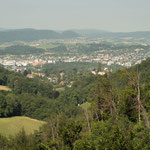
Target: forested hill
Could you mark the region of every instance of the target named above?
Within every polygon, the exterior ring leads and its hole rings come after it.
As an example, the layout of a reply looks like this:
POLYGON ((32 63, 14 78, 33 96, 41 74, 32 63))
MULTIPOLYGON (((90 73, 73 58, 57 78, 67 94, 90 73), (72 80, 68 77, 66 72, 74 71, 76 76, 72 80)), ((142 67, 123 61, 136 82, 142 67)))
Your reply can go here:
POLYGON ((25 45, 12 45, 14 46, 7 47, 3 49, 0 50, 0 55, 4 55, 8 54, 13 55, 21 55, 34 54, 38 54, 43 53, 46 51, 44 49, 40 48, 33 47, 25 45))
POLYGON ((80 35, 72 31, 65 31, 61 33, 51 30, 43 30, 27 29, 17 29, 15 30, 10 30, 0 31, 0 43, 4 42, 21 41, 34 41, 42 39, 56 39, 71 38, 75 38, 80 36, 80 35))

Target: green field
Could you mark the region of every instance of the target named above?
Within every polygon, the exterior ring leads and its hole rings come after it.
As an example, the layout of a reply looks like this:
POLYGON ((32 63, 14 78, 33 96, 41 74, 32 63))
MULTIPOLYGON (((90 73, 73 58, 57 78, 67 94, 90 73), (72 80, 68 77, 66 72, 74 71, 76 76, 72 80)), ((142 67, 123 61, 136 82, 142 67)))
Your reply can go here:
POLYGON ((6 86, 4 86, 0 85, 0 90, 7 91, 11 91, 11 89, 6 86))
POLYGON ((0 45, 0 50, 4 50, 7 46, 8 48, 8 45, 0 45))
POLYGON ((29 46, 33 46, 37 48, 48 49, 54 48, 59 46, 56 44, 47 44, 49 45, 45 44, 47 45, 41 45, 37 46, 35 45, 31 45, 29 46))
POLYGON ((62 92, 66 89, 63 87, 59 87, 61 88, 56 88, 56 91, 61 92, 62 92))
POLYGON ((45 122, 34 119, 33 119, 26 117, 12 117, 8 118, 0 118, 0 134, 4 135, 5 136, 13 135, 17 134, 20 130, 24 128, 25 132, 28 134, 32 133, 36 130, 38 130, 40 126, 42 126, 45 122))
POLYGON ((90 108, 91 107, 91 103, 87 102, 82 104, 81 103, 80 107, 85 110, 90 108))

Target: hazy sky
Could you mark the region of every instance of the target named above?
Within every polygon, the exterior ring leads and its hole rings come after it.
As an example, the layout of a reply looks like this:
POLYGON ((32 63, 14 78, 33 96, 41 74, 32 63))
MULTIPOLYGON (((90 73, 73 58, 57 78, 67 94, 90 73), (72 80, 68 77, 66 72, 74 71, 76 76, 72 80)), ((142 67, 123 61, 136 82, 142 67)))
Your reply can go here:
POLYGON ((71 29, 99 29, 111 31, 137 31, 150 30, 150 0, 0 0, 0 27, 5 28, 31 28, 60 30, 71 29))

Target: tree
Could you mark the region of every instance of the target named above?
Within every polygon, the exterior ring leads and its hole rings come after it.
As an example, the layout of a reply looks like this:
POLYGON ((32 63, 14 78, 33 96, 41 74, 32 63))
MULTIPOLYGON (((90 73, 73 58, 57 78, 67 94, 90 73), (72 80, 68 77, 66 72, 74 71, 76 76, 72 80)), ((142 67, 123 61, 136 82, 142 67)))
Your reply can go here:
POLYGON ((5 115, 5 111, 7 104, 5 98, 5 96, 1 94, 0 95, 0 117, 4 117, 5 115))
POLYGON ((24 129, 23 129, 15 136, 11 137, 9 143, 9 147, 14 149, 17 150, 29 150, 30 147, 29 138, 26 134, 24 129))
POLYGON ((28 72, 27 70, 24 70, 23 75, 26 76, 27 76, 28 72))
POLYGON ((7 142, 8 142, 7 138, 1 135, 0 136, 0 148, 1 150, 5 150, 6 147, 7 149, 7 142))
POLYGON ((73 146, 73 150, 96 150, 95 145, 94 147, 94 142, 91 141, 93 140, 89 140, 85 138, 84 139, 80 139, 76 141, 75 142, 73 146))
POLYGON ((99 71, 100 73, 102 70, 102 64, 100 63, 98 63, 97 71, 97 75, 99 71))
POLYGON ((99 79, 94 91, 93 92, 93 96, 94 102, 93 100, 92 106, 93 118, 97 121, 103 120, 101 121, 108 120, 109 116, 116 116, 117 114, 116 104, 118 100, 117 94, 115 89, 113 89, 111 81, 106 74, 105 76, 103 76, 99 79))
POLYGON ((19 104, 17 97, 13 94, 12 93, 8 94, 5 98, 6 98, 6 104, 7 104, 6 108, 5 113, 7 117, 21 115, 21 107, 20 102, 19 104))
POLYGON ((62 118, 64 120, 60 120, 59 125, 58 134, 61 138, 63 142, 64 145, 68 145, 71 149, 73 148, 73 144, 79 137, 79 135, 82 129, 82 127, 80 123, 73 121, 75 120, 68 119, 70 120, 62 118))
MULTIPOLYGON (((127 85, 126 87, 131 89, 135 92, 136 96, 133 100, 134 101, 135 109, 133 109, 137 111, 137 119, 140 124, 141 122, 141 118, 142 116, 145 122, 145 124, 148 128, 150 127, 149 122, 149 118, 146 112, 141 99, 141 93, 140 78, 140 74, 137 72, 127 71, 125 72, 128 78, 127 85)), ((138 68, 137 69, 138 71, 138 68)))

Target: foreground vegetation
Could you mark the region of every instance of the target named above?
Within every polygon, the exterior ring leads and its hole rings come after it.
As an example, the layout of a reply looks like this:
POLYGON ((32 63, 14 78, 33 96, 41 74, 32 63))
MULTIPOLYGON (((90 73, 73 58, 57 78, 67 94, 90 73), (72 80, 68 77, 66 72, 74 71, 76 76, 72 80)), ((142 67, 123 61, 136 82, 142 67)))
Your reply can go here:
POLYGON ((0 96, 0 114, 2 118, 19 115, 23 115, 34 118, 45 120, 47 123, 37 131, 29 135, 23 130, 22 130, 15 136, 8 138, 1 136, 0 141, 1 149, 12 150, 107 150, 140 150, 138 149, 146 150, 150 149, 150 126, 149 122, 150 112, 149 106, 150 102, 150 58, 140 64, 128 69, 118 71, 101 76, 97 75, 93 75, 89 73, 79 74, 75 80, 71 88, 67 88, 59 93, 54 90, 53 86, 38 79, 27 79, 24 75, 13 73, 1 68, 0 77, 0 83, 11 88, 13 91, 1 91, 0 96))

